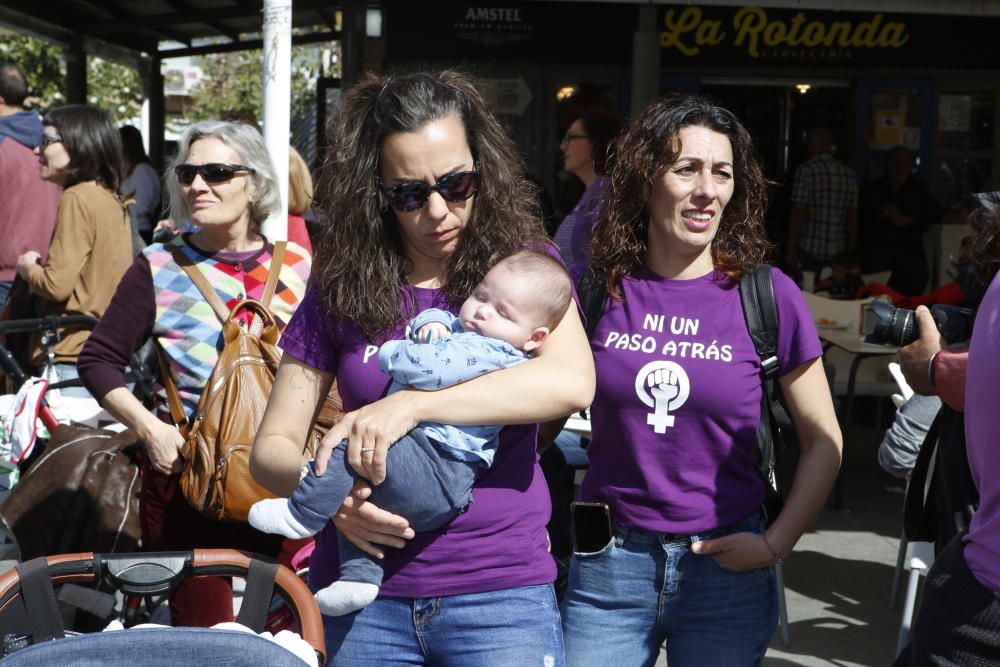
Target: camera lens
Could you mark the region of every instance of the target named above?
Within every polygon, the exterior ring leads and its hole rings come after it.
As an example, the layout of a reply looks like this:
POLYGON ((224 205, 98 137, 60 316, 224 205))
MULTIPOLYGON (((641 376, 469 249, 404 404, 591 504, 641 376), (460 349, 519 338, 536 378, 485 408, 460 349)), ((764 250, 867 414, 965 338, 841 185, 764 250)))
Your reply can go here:
POLYGON ((878 344, 890 344, 902 347, 915 341, 919 335, 918 327, 914 311, 895 307, 879 301, 873 301, 870 305, 871 317, 866 319, 865 324, 866 342, 878 344))

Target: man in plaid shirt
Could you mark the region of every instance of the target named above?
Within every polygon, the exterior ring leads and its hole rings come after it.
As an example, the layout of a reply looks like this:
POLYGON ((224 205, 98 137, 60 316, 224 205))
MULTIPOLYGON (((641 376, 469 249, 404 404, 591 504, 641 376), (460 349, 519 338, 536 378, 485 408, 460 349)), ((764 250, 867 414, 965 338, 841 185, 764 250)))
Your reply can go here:
POLYGON ((856 176, 852 169, 834 158, 832 135, 828 128, 818 127, 810 130, 807 137, 807 148, 810 158, 797 169, 793 185, 788 250, 788 262, 793 265, 798 262, 803 270, 819 271, 838 251, 855 249, 858 229, 858 188, 856 176))

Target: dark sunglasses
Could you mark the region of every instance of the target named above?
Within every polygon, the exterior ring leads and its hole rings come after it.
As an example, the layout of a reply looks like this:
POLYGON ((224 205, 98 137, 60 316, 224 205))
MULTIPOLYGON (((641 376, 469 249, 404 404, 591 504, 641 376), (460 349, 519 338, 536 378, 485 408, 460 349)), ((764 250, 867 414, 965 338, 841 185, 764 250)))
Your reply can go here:
POLYGON ((43 150, 50 144, 62 142, 62 138, 60 134, 51 135, 43 133, 41 137, 39 148, 43 150))
POLYGON ((181 164, 176 166, 174 170, 176 177, 181 184, 188 185, 192 183, 196 175, 200 175, 207 184, 216 184, 226 182, 233 179, 238 172, 255 173, 254 169, 243 165, 218 163, 209 163, 201 165, 181 164))
POLYGON ((431 186, 421 181, 409 181, 387 188, 382 181, 378 179, 378 186, 385 195, 393 208, 401 212, 411 212, 419 210, 426 206, 432 191, 437 191, 447 202, 458 203, 469 199, 477 192, 480 182, 480 172, 475 170, 447 174, 431 186))

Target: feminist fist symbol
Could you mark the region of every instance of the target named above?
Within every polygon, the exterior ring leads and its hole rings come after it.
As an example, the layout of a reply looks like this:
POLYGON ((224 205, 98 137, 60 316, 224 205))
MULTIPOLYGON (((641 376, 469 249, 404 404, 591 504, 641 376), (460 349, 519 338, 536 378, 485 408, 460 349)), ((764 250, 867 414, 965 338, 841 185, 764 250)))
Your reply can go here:
POLYGON ((670 412, 675 411, 687 400, 690 390, 689 378, 683 368, 674 362, 661 360, 649 363, 640 370, 636 378, 636 391, 640 399, 648 406, 653 408, 653 412, 647 415, 647 424, 654 427, 654 432, 660 434, 665 433, 666 429, 674 426, 675 418, 670 412))

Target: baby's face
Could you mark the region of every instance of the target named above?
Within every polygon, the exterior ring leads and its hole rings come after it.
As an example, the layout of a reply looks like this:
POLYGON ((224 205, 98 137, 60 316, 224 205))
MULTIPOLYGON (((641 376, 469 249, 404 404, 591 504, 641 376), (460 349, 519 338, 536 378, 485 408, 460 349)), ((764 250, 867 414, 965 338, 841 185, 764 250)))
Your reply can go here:
POLYGON ((538 320, 532 284, 513 272, 502 262, 489 271, 460 309, 459 318, 464 330, 477 332, 485 336, 502 340, 524 350, 535 330, 542 325, 538 320))

